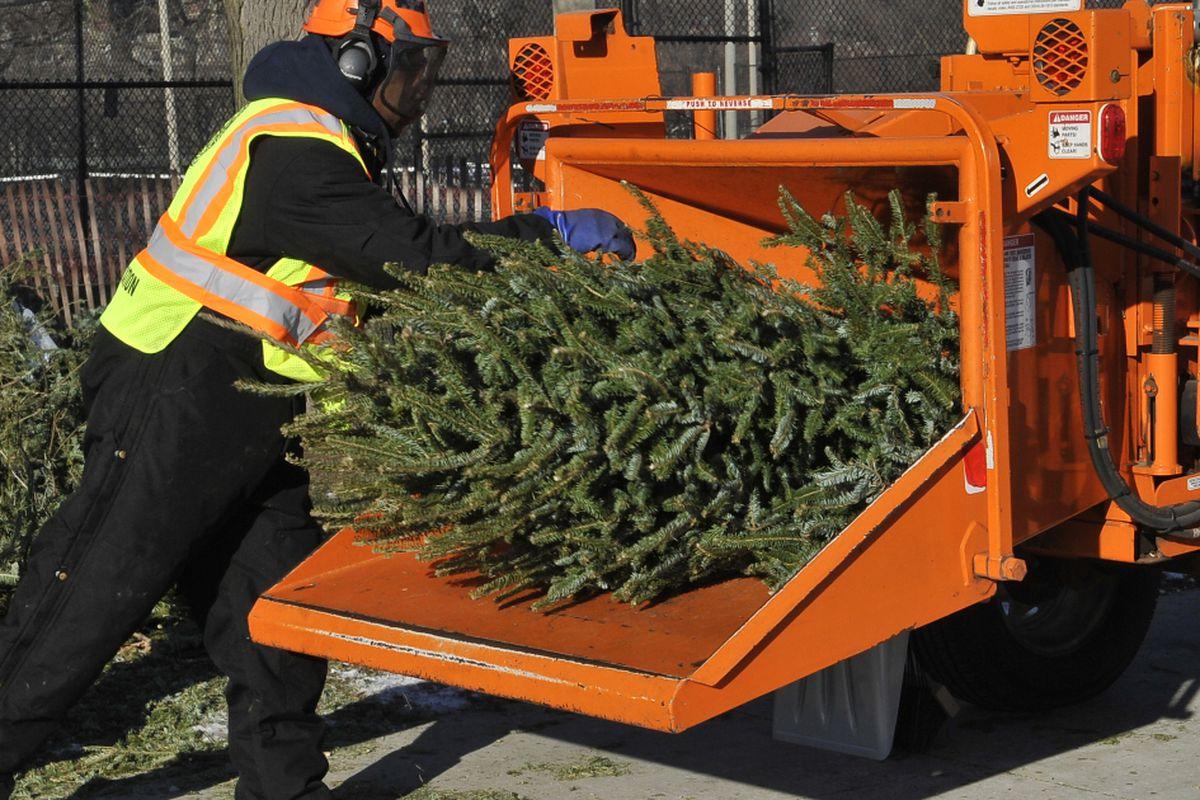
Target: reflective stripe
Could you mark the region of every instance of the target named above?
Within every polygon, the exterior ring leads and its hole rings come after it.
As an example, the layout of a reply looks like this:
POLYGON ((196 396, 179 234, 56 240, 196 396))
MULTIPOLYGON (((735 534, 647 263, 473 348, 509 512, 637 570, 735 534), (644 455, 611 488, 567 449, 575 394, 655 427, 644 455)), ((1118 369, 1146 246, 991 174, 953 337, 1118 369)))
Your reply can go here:
MULTIPOLYGON (((244 178, 250 155, 250 147, 245 147, 239 151, 233 163, 226 172, 226 179, 215 197, 201 216, 193 238, 199 242, 208 240, 218 225, 233 225, 234 219, 228 214, 232 196, 239 190, 239 178, 244 178)), ((328 137, 326 130, 320 126, 311 123, 302 125, 295 124, 264 126, 250 131, 251 136, 262 134, 284 136, 311 136, 328 137)), ((219 233, 218 239, 226 239, 231 235, 231 231, 225 230, 219 233)))
POLYGON ((198 305, 228 316, 279 342, 294 344, 288 331, 271 320, 237 307, 225 301, 181 280, 169 269, 155 260, 148 250, 143 250, 135 258, 133 264, 140 265, 146 273, 186 299, 198 305))
POLYGON ((186 239, 169 217, 164 217, 160 222, 160 227, 174 246, 206 261, 215 267, 242 277, 246 281, 295 305, 316 324, 320 324, 326 317, 320 310, 311 306, 311 299, 297 287, 281 281, 273 277, 246 266, 221 253, 217 253, 204 246, 186 239))
POLYGON ((303 291, 321 295, 327 294, 327 290, 333 288, 336 282, 331 279, 328 278, 304 283, 299 286, 303 291))
POLYGON ((327 326, 324 325, 308 339, 306 343, 314 345, 326 343, 332 340, 332 334, 327 330, 327 326))
POLYGON ((336 288, 339 281, 315 265, 309 265, 308 273, 299 286, 304 291, 332 298, 336 296, 336 288))
POLYGON ((313 295, 311 299, 314 304, 325 312, 330 316, 343 316, 357 318, 357 308, 355 303, 350 300, 346 300, 330 295, 324 294, 322 295, 313 295))
POLYGON ((185 285, 171 280, 173 286, 199 302, 211 307, 213 296, 273 323, 275 330, 265 332, 296 345, 305 343, 326 322, 327 314, 297 290, 268 278, 242 264, 238 270, 229 268, 236 262, 213 253, 198 254, 176 244, 168 237, 164 219, 154 232, 146 251, 156 264, 168 270, 185 285), (260 276, 277 286, 264 285, 253 279, 247 272, 260 276), (214 265, 213 260, 219 258, 232 263, 224 267, 214 265), (278 336, 280 328, 286 335, 278 336))
POLYGON ((341 137, 343 133, 341 122, 332 115, 311 107, 297 105, 287 109, 272 109, 246 120, 241 126, 226 136, 222 146, 206 167, 204 175, 185 205, 180 228, 187 237, 196 238, 199 223, 220 191, 229 181, 229 170, 239 158, 247 139, 265 128, 278 127, 282 125, 318 125, 330 134, 341 137))
POLYGON ((358 309, 356 304, 353 300, 339 298, 337 294, 338 280, 322 270, 318 267, 310 265, 306 279, 298 285, 300 289, 315 296, 314 301, 331 316, 337 315, 349 317, 358 320, 358 309))

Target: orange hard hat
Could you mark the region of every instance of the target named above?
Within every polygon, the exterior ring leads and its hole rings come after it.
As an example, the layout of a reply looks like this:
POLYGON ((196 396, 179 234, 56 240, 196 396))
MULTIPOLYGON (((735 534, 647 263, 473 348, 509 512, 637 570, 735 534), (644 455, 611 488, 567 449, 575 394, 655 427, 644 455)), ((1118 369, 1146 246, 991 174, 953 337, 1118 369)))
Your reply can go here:
MULTIPOLYGON (((405 22, 414 36, 420 39, 439 40, 433 31, 424 0, 376 0, 379 12, 375 17, 371 29, 390 43, 395 39, 395 26, 393 20, 398 17, 405 22)), ((331 37, 344 37, 354 29, 359 8, 359 0, 318 0, 302 28, 308 33, 331 37)))

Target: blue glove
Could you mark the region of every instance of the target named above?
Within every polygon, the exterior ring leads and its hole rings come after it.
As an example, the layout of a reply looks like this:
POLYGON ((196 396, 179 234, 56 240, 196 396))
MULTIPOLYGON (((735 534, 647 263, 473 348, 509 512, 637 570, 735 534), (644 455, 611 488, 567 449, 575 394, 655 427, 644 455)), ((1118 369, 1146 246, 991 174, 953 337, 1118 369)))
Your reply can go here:
POLYGON ((627 226, 613 214, 597 209, 588 209, 569 211, 556 211, 546 207, 538 207, 533 213, 547 220, 553 225, 569 247, 580 253, 588 253, 596 251, 613 253, 623 260, 630 260, 635 256, 636 249, 632 234, 627 226))

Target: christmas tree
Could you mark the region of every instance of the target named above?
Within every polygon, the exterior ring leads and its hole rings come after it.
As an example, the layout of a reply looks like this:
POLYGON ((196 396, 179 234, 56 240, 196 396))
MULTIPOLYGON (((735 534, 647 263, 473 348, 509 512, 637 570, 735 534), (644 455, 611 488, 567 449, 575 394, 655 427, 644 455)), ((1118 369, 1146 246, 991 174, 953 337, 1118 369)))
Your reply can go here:
POLYGON ((28 307, 37 305, 35 295, 20 284, 25 263, 20 263, 0 270, 0 585, 13 583, 35 532, 77 483, 82 472, 84 413, 78 373, 85 359, 91 326, 86 320, 78 330, 68 330, 50 313, 35 313, 28 307))
POLYGON ((491 238, 480 242, 496 254, 496 271, 478 274, 441 266, 423 276, 397 272, 403 288, 361 295, 377 312, 361 329, 340 328, 339 359, 315 389, 321 398, 289 431, 302 438, 317 514, 332 526, 353 524, 380 550, 416 549, 443 574, 478 573, 485 580, 475 593, 503 598, 541 589, 540 608, 600 590, 636 604, 713 577, 738 573, 760 576, 774 587, 787 580, 958 419, 958 323, 949 301, 953 288, 938 266, 937 226, 926 223, 921 247, 895 193, 883 223, 848 196, 846 216, 815 219, 784 192, 780 205, 790 231, 772 241, 782 260, 804 252, 817 279, 811 286, 780 278, 769 265, 740 266, 716 248, 680 240, 647 202, 652 257, 638 264, 616 264, 534 244, 491 238), (921 280, 934 289, 932 298, 918 293, 921 280))

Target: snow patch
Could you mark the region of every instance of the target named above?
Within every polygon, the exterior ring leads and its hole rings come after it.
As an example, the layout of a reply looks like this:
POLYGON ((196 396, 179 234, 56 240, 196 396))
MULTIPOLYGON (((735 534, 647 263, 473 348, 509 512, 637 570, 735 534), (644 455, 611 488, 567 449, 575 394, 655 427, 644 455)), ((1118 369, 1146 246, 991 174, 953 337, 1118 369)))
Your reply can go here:
POLYGON ((227 742, 228 722, 227 714, 221 713, 206 718, 201 722, 193 727, 193 731, 201 736, 202 740, 207 743, 219 744, 227 742))
POLYGON ((472 693, 422 679, 354 667, 336 666, 335 670, 339 678, 350 683, 360 692, 366 701, 381 704, 401 704, 410 709, 433 714, 443 714, 461 710, 471 705, 473 701, 472 693))

